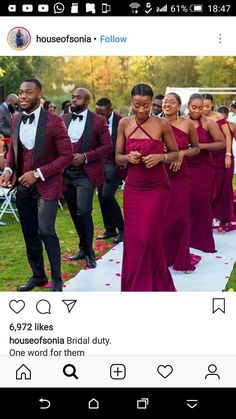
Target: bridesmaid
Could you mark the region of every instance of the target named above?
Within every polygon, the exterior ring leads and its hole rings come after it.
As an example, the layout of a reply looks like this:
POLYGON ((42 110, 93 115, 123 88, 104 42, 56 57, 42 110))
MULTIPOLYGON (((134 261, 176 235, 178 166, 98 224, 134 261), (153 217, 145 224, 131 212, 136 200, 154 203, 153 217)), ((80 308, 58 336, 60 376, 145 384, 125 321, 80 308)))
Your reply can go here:
POLYGON ((217 150, 223 149, 225 145, 224 137, 220 129, 216 123, 203 115, 203 108, 204 104, 202 95, 196 93, 191 95, 188 103, 189 115, 186 117, 192 120, 197 130, 200 146, 200 153, 192 157, 187 157, 187 164, 189 169, 190 179, 190 246, 199 250, 212 253, 216 251, 213 235, 212 226, 213 213, 212 212, 212 201, 213 183, 215 175, 215 167, 211 152, 217 150))
MULTIPOLYGON (((234 164, 234 157, 232 149, 232 143, 234 138, 236 138, 236 124, 228 121, 228 125, 230 130, 231 138, 231 146, 229 154, 231 154, 230 159, 231 157, 231 164, 229 168, 225 170, 224 185, 221 202, 222 208, 218 205, 218 210, 224 214, 227 219, 222 217, 221 226, 224 231, 231 231, 236 229, 236 226, 231 224, 231 221, 235 221, 234 207, 233 196, 233 186, 234 164)), ((222 114, 226 121, 228 117, 229 112, 228 108, 225 106, 220 106, 217 111, 222 114)))
POLYGON ((227 172, 230 168, 232 163, 231 159, 232 151, 232 139, 229 127, 226 119, 222 115, 222 114, 213 110, 214 108, 213 98, 211 94, 203 94, 204 103, 203 114, 217 123, 221 130, 225 138, 226 144, 226 148, 211 152, 215 163, 216 173, 214 181, 213 190, 213 218, 214 218, 220 221, 218 232, 222 234, 226 231, 223 228, 226 222, 230 222, 232 214, 231 211, 231 206, 232 204, 229 200, 225 201, 225 196, 229 195, 224 193, 224 187, 229 186, 229 182, 225 182, 225 177, 227 176, 227 172))
POLYGON ((175 291, 171 275, 167 267, 163 243, 163 227, 166 220, 166 212, 170 195, 170 183, 163 162, 171 162, 178 159, 178 148, 171 129, 169 122, 164 119, 151 115, 151 109, 153 94, 151 87, 145 84, 138 84, 131 90, 131 105, 134 116, 124 118, 119 122, 116 152, 116 163, 121 166, 128 164, 128 174, 124 191, 124 217, 125 221, 124 238, 124 246, 121 287, 121 291, 175 291), (164 152, 164 144, 168 152, 164 152))
POLYGON ((164 244, 167 263, 169 266, 173 266, 173 269, 190 273, 195 270, 195 265, 201 258, 195 255, 190 255, 189 246, 189 206, 190 190, 189 175, 185 157, 197 155, 200 151, 197 133, 194 123, 190 120, 180 116, 181 100, 180 96, 175 93, 169 93, 164 97, 163 106, 164 117, 170 122, 179 150, 179 160, 166 166, 167 172, 169 176, 171 187, 170 199, 167 212, 164 230, 164 244))

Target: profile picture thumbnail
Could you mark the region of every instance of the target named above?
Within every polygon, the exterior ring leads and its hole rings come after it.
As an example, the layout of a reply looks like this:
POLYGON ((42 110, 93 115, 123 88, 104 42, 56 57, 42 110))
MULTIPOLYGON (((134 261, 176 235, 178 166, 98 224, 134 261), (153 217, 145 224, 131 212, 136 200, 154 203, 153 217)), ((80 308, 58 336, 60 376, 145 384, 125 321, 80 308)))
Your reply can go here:
POLYGON ((26 49, 29 45, 31 40, 31 38, 30 34, 28 30, 22 27, 15 27, 9 31, 7 39, 8 39, 8 43, 12 49, 13 48, 15 50, 22 50, 26 49))

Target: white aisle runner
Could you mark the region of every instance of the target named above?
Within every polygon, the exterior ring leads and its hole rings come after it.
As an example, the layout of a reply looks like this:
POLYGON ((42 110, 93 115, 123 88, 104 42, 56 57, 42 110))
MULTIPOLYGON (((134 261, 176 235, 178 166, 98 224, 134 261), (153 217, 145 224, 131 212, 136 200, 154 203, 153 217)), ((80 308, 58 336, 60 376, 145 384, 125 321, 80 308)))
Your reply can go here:
MULTIPOLYGON (((180 291, 223 291, 233 268, 234 263, 236 259, 236 230, 222 235, 215 234, 214 236, 216 245, 217 253, 211 254, 192 249, 191 252, 201 256, 202 258, 194 272, 190 274, 185 274, 171 269, 172 276, 177 290, 180 291)), ((69 280, 63 290, 64 292, 69 291, 120 291, 121 273, 121 265, 123 248, 123 244, 121 243, 114 247, 101 258, 97 262, 97 269, 83 269, 73 278, 69 280)))

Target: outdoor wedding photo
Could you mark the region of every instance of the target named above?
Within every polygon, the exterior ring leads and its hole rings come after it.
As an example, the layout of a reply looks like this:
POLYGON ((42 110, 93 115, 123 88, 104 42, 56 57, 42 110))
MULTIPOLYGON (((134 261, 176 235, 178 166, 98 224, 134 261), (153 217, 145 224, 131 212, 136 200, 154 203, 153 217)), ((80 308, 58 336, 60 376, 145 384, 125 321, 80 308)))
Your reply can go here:
MULTIPOLYGON (((234 165, 236 129, 236 86, 236 57, 229 56, 0 56, 0 291, 111 292, 230 292, 236 291, 236 269, 235 258, 236 236, 236 169, 234 165)), ((15 48, 21 48, 20 29, 11 36, 15 48)))

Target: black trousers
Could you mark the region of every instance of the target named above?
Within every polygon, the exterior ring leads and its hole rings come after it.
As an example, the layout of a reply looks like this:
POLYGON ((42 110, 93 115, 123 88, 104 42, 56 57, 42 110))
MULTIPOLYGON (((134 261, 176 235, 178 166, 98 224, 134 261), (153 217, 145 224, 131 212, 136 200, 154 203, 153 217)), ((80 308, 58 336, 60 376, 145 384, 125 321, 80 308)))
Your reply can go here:
POLYGON ((121 210, 117 201, 115 197, 116 192, 120 183, 120 180, 116 172, 114 165, 111 163, 105 163, 105 181, 103 185, 98 189, 98 196, 100 204, 103 220, 104 226, 106 230, 112 232, 116 232, 116 228, 120 231, 124 230, 124 222, 121 210))
POLYGON ((35 186, 27 187, 19 185, 17 189, 16 198, 16 203, 26 246, 28 260, 32 270, 34 278, 42 279, 46 277, 44 266, 43 253, 43 248, 42 243, 44 244, 48 257, 50 263, 52 278, 55 281, 61 278, 61 263, 60 244, 55 229, 55 223, 58 206, 58 200, 45 200, 40 197, 35 186))
POLYGON ((79 245, 80 249, 84 251, 86 255, 90 256, 90 257, 94 256, 93 246, 94 228, 92 216, 92 205, 94 192, 94 188, 86 174, 83 170, 71 170, 67 169, 65 173, 65 178, 67 189, 65 195, 65 199, 76 230, 79 238, 79 245))

